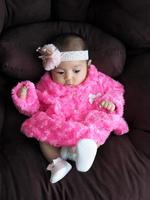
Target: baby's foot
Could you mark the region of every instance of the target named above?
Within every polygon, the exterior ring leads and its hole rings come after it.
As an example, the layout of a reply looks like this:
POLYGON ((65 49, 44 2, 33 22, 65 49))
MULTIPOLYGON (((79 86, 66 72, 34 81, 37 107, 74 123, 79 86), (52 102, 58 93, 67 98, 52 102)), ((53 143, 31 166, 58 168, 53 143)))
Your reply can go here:
POLYGON ((84 172, 88 171, 91 167, 94 161, 97 151, 97 144, 93 141, 95 140, 87 139, 82 139, 77 143, 76 150, 76 167, 78 171, 84 172))
POLYGON ((56 158, 58 159, 54 159, 52 164, 49 164, 47 168, 47 170, 50 170, 51 172, 51 176, 50 181, 51 183, 55 183, 59 181, 68 174, 72 167, 73 166, 69 165, 71 164, 61 158, 56 158))

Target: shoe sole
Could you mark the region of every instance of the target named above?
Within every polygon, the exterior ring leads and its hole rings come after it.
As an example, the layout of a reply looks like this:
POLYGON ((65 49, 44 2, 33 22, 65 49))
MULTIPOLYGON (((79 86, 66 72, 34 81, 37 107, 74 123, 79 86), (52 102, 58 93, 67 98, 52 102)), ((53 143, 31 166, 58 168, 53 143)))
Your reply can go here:
POLYGON ((51 177, 50 180, 51 183, 55 183, 59 181, 65 177, 69 172, 72 168, 72 166, 68 163, 66 164, 68 165, 58 171, 56 175, 55 173, 55 176, 51 177))

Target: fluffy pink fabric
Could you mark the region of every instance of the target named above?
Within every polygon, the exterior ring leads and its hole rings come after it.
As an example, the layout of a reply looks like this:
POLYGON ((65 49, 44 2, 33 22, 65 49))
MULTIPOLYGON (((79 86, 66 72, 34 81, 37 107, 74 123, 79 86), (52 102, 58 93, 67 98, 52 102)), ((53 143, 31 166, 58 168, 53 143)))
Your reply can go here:
POLYGON ((18 83, 16 87, 12 89, 12 97, 13 101, 16 106, 17 109, 22 113, 28 116, 30 116, 38 110, 40 105, 39 106, 39 102, 36 92, 35 87, 33 83, 29 81, 24 81, 20 83, 18 83), (24 99, 19 98, 18 95, 19 91, 22 86, 24 86, 28 88, 28 94, 26 100, 24 99))
MULTIPOLYGON (((124 97, 123 99, 124 90, 123 86, 118 82, 100 72, 98 72, 95 66, 91 65, 89 68, 89 72, 87 78, 84 82, 79 85, 74 87, 61 85, 52 81, 49 74, 47 73, 44 75, 36 86, 36 90, 33 86, 31 89, 33 94, 37 93, 38 99, 34 96, 30 98, 31 102, 36 104, 41 103, 38 111, 33 106, 33 110, 31 109, 29 101, 23 103, 17 104, 22 113, 33 116, 23 122, 21 129, 24 134, 29 137, 33 137, 41 141, 44 141, 52 145, 57 146, 72 146, 76 145, 77 141, 83 138, 90 138, 94 140, 99 144, 102 145, 106 140, 112 131, 119 135, 123 134, 128 132, 128 126, 122 116, 123 115, 124 97), (116 106, 116 110, 111 113, 104 109, 99 107, 99 103, 103 100, 109 100, 113 102, 116 106), (27 106, 22 106, 25 104, 27 106)), ((14 93, 17 89, 14 89, 13 96, 14 102, 16 102, 14 97, 16 96, 14 93)))

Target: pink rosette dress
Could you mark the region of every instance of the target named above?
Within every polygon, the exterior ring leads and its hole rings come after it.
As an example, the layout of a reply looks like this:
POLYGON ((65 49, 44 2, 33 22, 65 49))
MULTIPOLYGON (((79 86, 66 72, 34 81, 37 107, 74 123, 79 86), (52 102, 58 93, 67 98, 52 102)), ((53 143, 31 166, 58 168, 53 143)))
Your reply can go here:
POLYGON ((65 86, 57 83, 52 80, 49 73, 45 73, 36 85, 29 81, 24 81, 17 84, 17 86, 12 89, 12 98, 14 103, 20 112, 30 117, 24 121, 21 127, 21 131, 27 136, 36 138, 37 140, 45 142, 51 145, 59 147, 64 146, 75 146, 80 139, 87 138, 93 139, 97 144, 102 145, 113 130, 116 135, 121 135, 128 132, 128 126, 123 117, 124 101, 124 88, 122 84, 114 80, 110 77, 98 71, 94 65, 89 66, 88 76, 85 81, 77 86, 65 86), (102 100, 112 101, 116 106, 115 111, 109 112, 103 108, 99 107, 102 100), (20 99, 18 96, 18 90, 23 86, 27 86, 28 88, 27 99, 20 99))

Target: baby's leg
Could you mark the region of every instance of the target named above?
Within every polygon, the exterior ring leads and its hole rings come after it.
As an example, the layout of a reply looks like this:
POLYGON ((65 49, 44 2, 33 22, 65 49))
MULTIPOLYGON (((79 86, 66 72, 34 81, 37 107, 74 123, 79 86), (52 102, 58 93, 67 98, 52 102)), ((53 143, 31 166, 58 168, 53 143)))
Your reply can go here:
POLYGON ((55 183, 62 179, 65 175, 66 176, 71 169, 72 167, 67 161, 63 160, 60 156, 60 149, 46 143, 42 142, 40 142, 40 147, 42 152, 44 156, 50 163, 46 169, 51 171, 51 176, 50 181, 51 183, 55 183))
POLYGON ((46 159, 50 162, 54 159, 58 158, 59 156, 60 158, 60 148, 58 148, 43 142, 40 142, 40 147, 43 154, 46 159))
POLYGON ((67 159, 75 161, 77 170, 83 172, 84 172, 88 171, 91 167, 94 161, 97 152, 97 148, 101 145, 97 145, 95 141, 91 139, 82 139, 78 141, 76 146, 74 148, 70 147, 65 147, 61 148, 61 152, 60 153, 62 158, 67 160, 67 159))

